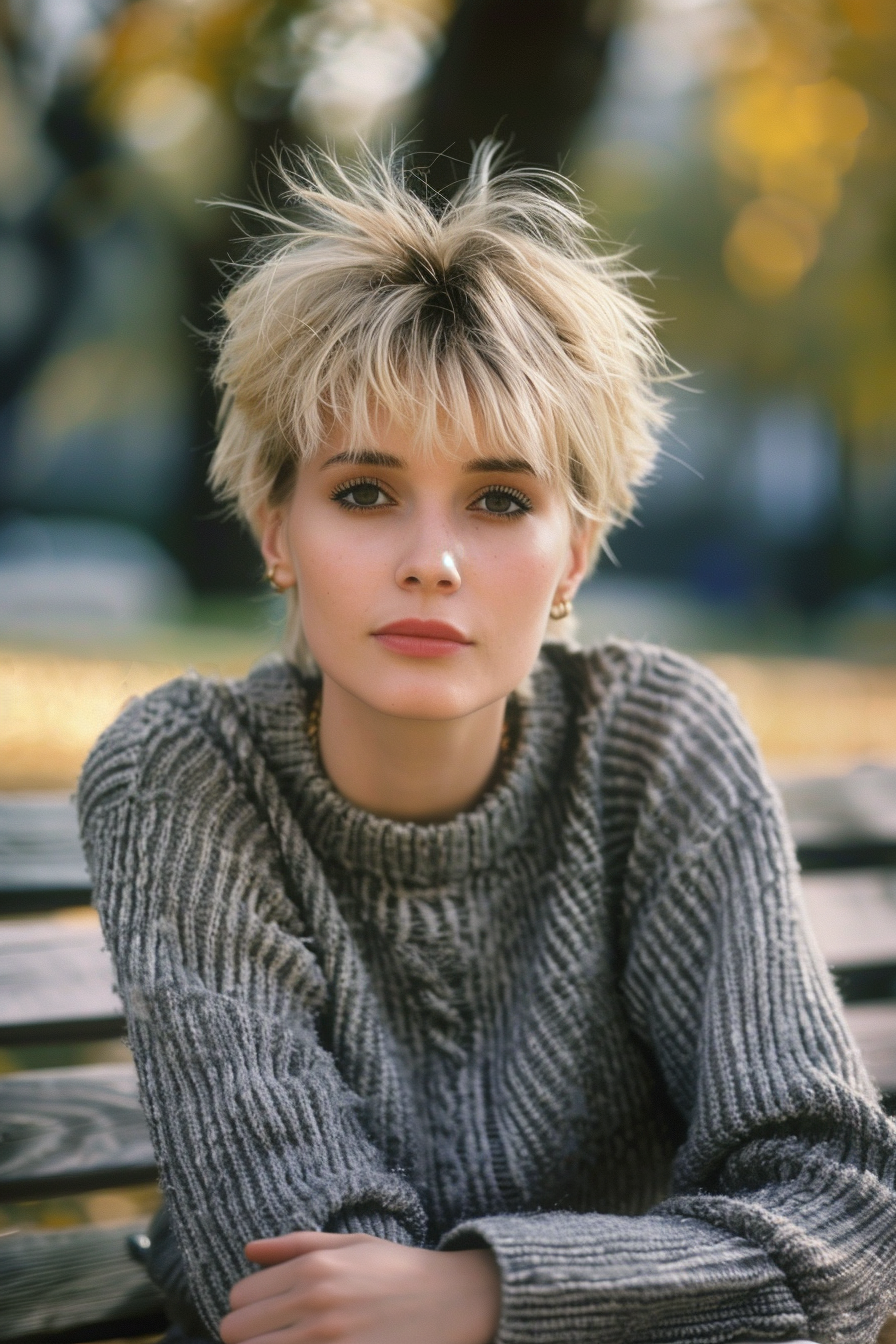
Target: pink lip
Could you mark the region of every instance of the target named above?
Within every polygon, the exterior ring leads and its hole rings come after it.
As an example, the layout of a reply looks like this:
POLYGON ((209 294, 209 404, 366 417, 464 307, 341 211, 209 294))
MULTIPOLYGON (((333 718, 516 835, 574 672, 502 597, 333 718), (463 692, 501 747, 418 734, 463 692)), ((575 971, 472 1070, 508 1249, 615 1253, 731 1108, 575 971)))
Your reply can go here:
POLYGON ((373 632, 375 638, 384 646, 394 652, 413 657, 441 657, 458 652, 472 643, 460 630, 445 622, 410 618, 391 623, 373 632))

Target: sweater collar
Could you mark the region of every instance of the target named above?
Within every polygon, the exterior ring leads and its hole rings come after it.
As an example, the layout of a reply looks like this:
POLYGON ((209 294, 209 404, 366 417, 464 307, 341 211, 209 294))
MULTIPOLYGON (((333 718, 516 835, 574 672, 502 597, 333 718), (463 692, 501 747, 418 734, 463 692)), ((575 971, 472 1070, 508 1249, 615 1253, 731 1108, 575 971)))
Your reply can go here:
POLYGON ((561 671, 562 660, 555 652, 541 657, 531 677, 531 691, 523 703, 520 736, 513 762, 501 782, 481 798, 473 808, 446 822, 426 824, 401 822, 375 816, 344 799, 324 773, 306 731, 306 717, 318 684, 281 659, 270 659, 256 669, 245 682, 261 749, 275 773, 309 843, 325 864, 379 876, 395 888, 429 888, 468 877, 471 872, 498 867, 508 852, 528 843, 538 834, 547 796, 556 785, 570 728, 571 713, 561 671))

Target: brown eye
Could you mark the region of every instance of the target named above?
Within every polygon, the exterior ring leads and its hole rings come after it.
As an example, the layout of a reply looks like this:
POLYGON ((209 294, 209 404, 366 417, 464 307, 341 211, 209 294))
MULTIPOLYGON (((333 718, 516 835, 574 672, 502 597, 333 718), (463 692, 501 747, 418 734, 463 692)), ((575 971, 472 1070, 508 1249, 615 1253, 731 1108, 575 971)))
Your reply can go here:
POLYGON ((351 499, 352 503, 361 507, 377 505, 381 492, 378 487, 372 484, 362 484, 352 487, 346 497, 351 499))
POLYGON ((331 498, 343 508, 350 510, 371 510, 378 509, 393 502, 376 480, 362 480, 348 481, 332 493, 331 498))
POLYGON ((521 492, 509 487, 488 489, 473 502, 472 511, 507 518, 521 516, 531 511, 531 501, 521 492))

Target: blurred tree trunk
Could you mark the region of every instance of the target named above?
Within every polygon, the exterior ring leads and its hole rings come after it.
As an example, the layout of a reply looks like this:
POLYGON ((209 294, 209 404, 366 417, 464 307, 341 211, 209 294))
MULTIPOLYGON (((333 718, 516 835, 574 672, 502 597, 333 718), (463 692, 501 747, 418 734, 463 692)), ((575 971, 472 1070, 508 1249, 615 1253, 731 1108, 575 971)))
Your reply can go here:
POLYGON ((609 41, 621 8, 621 0, 461 0, 446 34, 446 44, 421 103, 418 127, 412 136, 424 162, 435 156, 428 176, 433 187, 445 188, 461 177, 470 157, 470 147, 490 134, 509 144, 514 161, 555 169, 562 168, 579 126, 595 101, 605 69, 609 41))

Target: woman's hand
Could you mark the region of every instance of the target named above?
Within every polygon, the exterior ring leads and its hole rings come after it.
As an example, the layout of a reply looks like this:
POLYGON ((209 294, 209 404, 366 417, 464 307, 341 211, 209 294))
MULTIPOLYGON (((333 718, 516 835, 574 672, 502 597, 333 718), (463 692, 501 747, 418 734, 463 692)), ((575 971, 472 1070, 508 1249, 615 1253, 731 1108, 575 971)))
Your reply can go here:
POLYGON ((267 1268, 239 1282, 230 1293, 231 1312, 223 1318, 219 1329, 224 1344, 375 1344, 489 1344, 497 1331, 500 1307, 500 1279, 492 1252, 485 1250, 445 1252, 411 1248, 371 1236, 300 1232, 247 1244, 246 1258, 267 1268))

